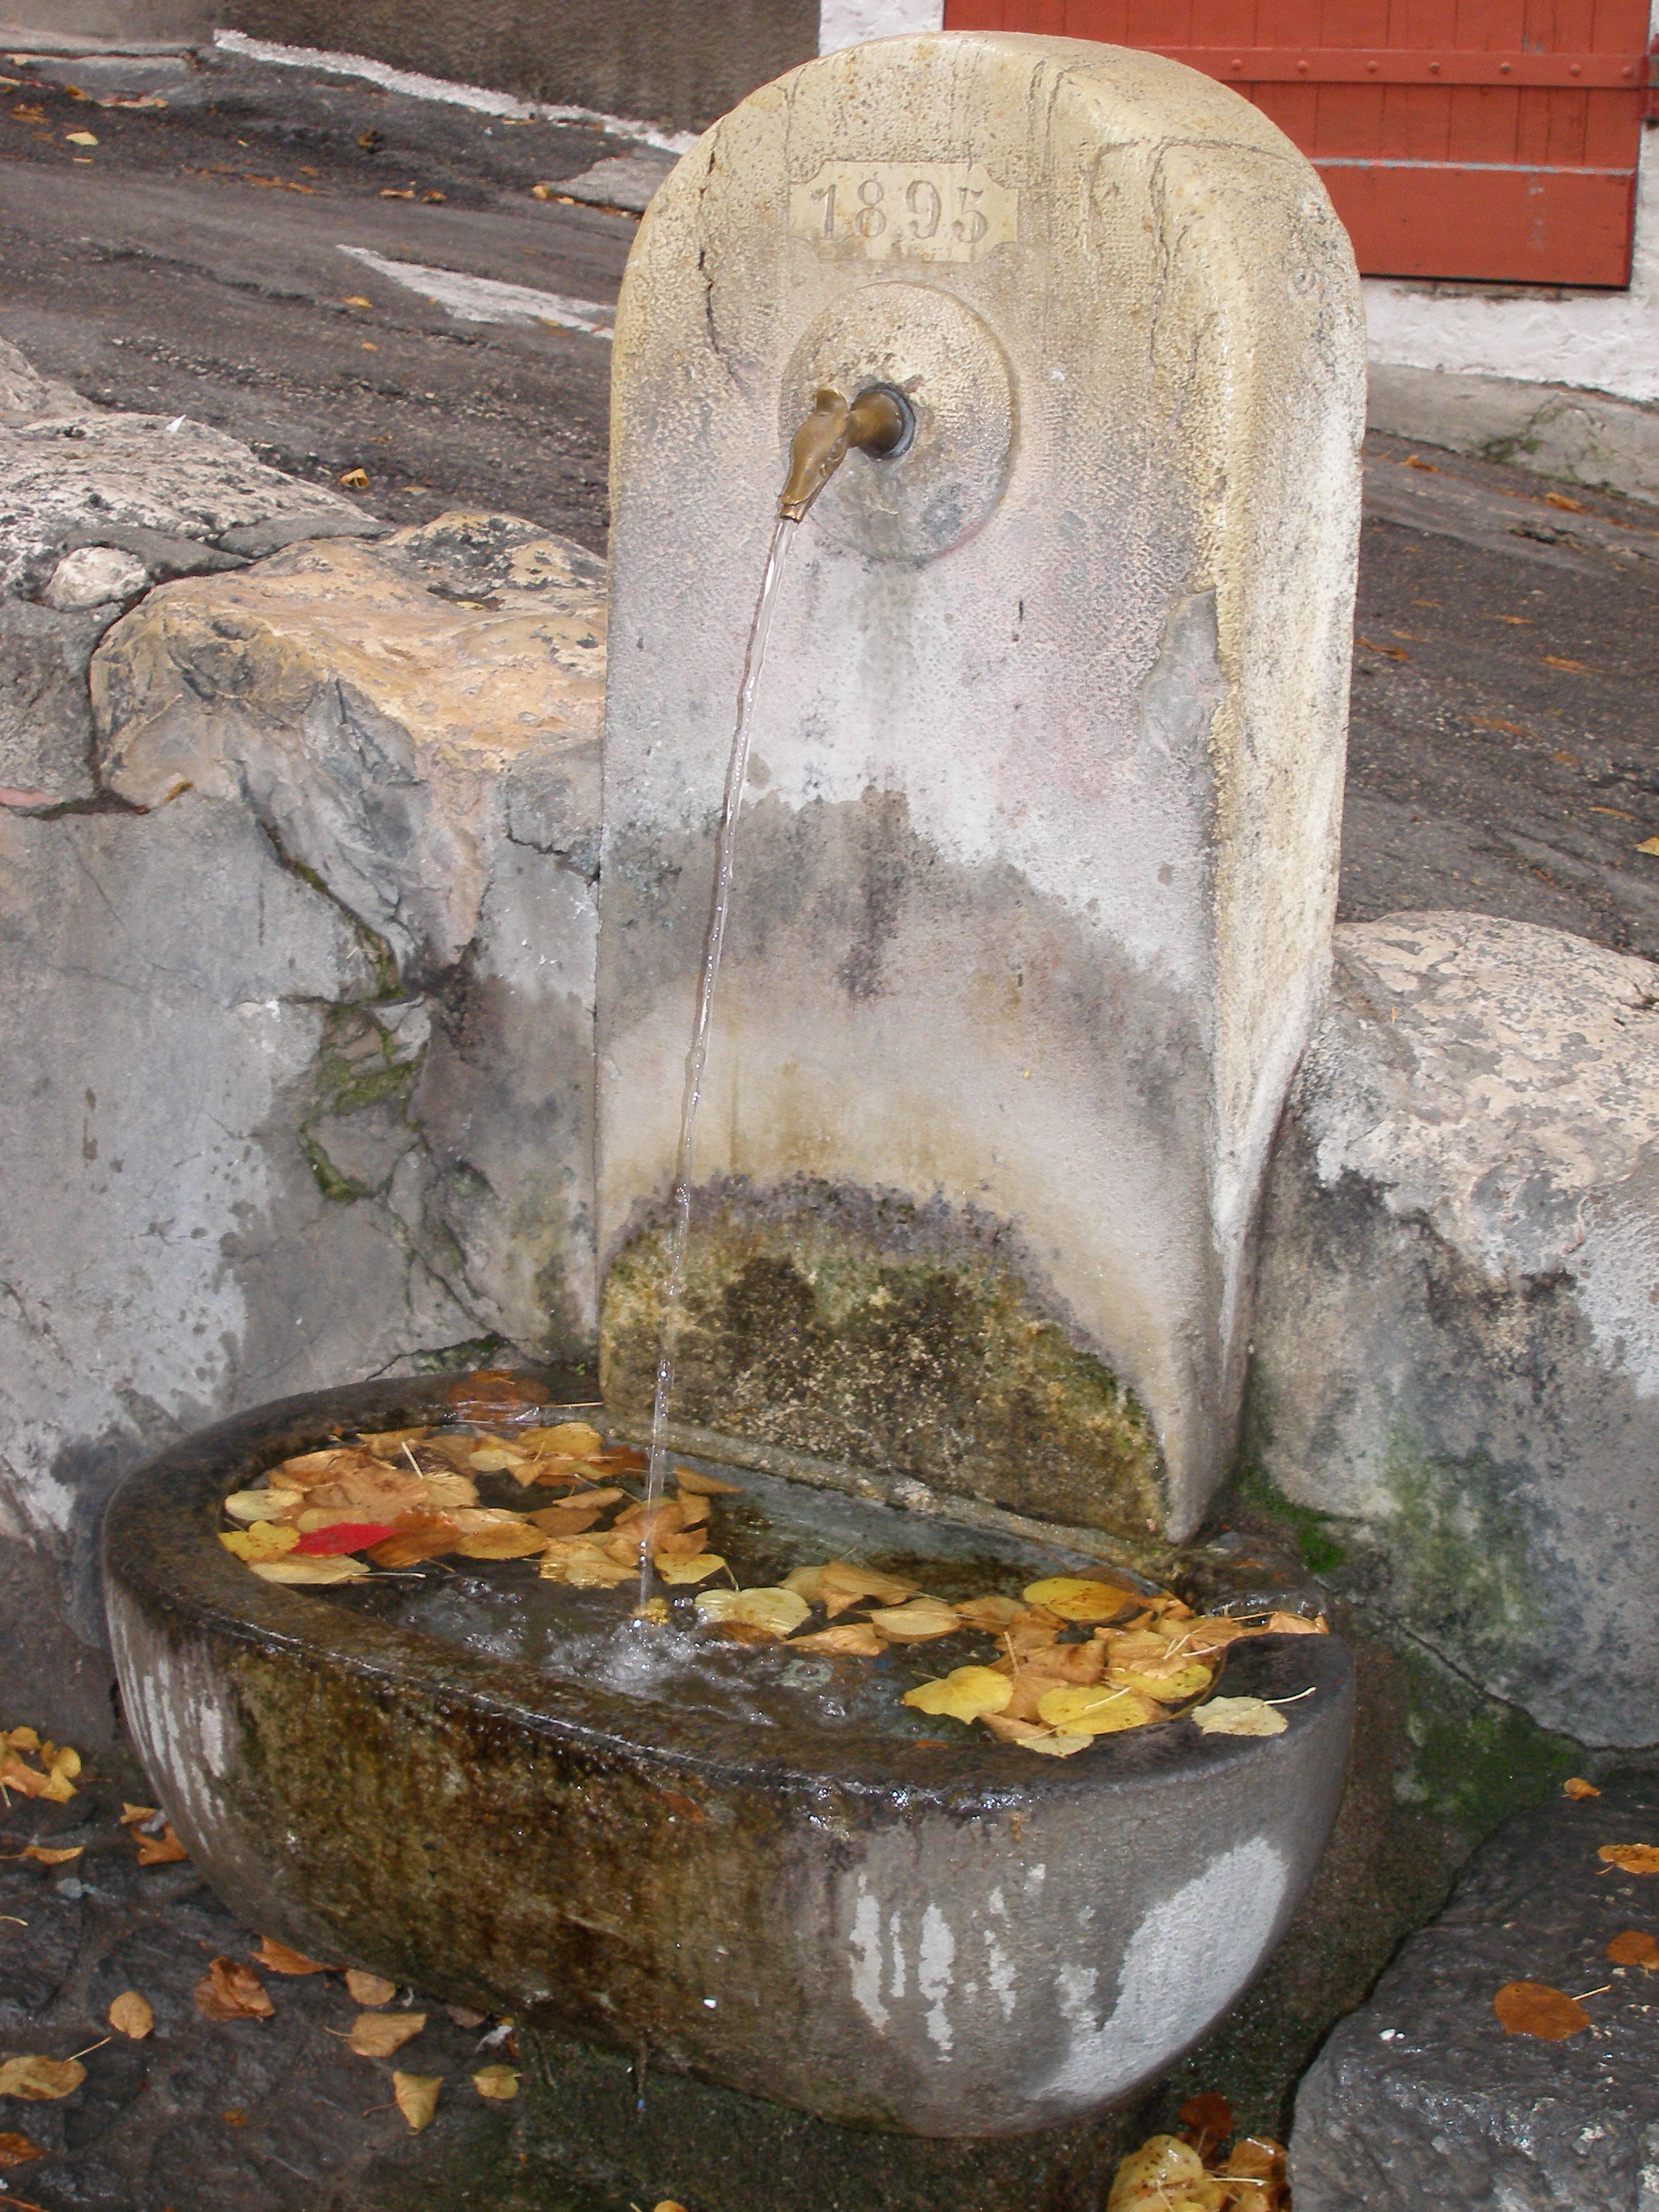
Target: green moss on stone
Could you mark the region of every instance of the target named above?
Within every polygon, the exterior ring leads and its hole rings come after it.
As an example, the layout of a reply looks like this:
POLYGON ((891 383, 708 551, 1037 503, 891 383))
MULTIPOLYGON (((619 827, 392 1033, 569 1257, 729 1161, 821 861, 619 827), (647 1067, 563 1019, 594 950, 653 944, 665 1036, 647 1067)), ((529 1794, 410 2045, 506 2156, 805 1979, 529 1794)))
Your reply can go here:
POLYGON ((1398 1650, 1407 1689, 1403 1731, 1406 1747, 1394 1781, 1395 1797, 1462 1830, 1471 1849, 1510 1814, 1554 1796, 1567 1776, 1584 1771, 1587 1752, 1572 1740, 1542 1729, 1519 1709, 1487 1696, 1407 1643, 1398 1650))
MULTIPOLYGON (((1133 1394, 1098 1357, 1075 1346, 1058 1321, 1042 1310, 995 1229, 892 1200, 805 1183, 765 1194, 733 1183, 696 1201, 676 1373, 677 1423, 894 1478, 908 1476, 1025 1514, 1144 1537, 1163 1517, 1163 1461, 1151 1423, 1133 1394)), ((651 1401, 666 1279, 669 1229, 659 1221, 638 1232, 613 1262, 605 1290, 600 1365, 606 1401, 619 1412, 643 1417, 651 1401)))
POLYGON ((1457 1651, 1462 1664, 1480 1664, 1502 1678, 1510 1655, 1535 1644, 1542 1628, 1537 1597, 1539 1568, 1532 1555, 1527 1523, 1491 1458, 1480 1452, 1454 1459, 1430 1455, 1403 1422, 1391 1434, 1382 1479, 1393 1510, 1375 1537, 1386 1549, 1391 1587, 1389 1604, 1405 1623, 1427 1635, 1437 1649, 1457 1651))
POLYGON ((1311 1574, 1323 1577, 1337 1571, 1347 1556, 1331 1532, 1334 1516, 1285 1498, 1259 1465, 1243 1465, 1236 1473, 1233 1489, 1245 1504, 1287 1527, 1293 1534, 1304 1564, 1311 1574))

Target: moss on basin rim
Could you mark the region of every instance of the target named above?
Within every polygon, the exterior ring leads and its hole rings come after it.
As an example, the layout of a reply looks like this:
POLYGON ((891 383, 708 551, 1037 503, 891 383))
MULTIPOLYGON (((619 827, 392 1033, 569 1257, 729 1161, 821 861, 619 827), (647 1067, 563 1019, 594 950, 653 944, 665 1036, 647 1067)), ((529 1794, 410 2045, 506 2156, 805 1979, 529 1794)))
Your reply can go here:
MULTIPOLYGON (((1102 1529, 1139 1540, 1165 1520, 1164 1466, 1155 1429, 1133 1390, 1040 1304, 1010 1231, 954 1209, 802 1179, 764 1189, 735 1176, 696 1195, 676 1363, 676 1419, 720 1440, 738 1463, 756 1443, 820 1462, 856 1465, 868 1476, 915 1480, 1026 1516, 1102 1529)), ((649 1419, 662 1327, 672 1223, 666 1214, 639 1221, 609 1267, 601 1308, 601 1374, 606 1402, 619 1414, 649 1419)))
POLYGON ((393 1425, 438 1413, 447 1385, 434 1377, 296 1398, 228 1421, 137 1470, 111 1504, 104 1542, 110 1623, 126 1715, 153 1783, 199 1867, 243 1918, 321 1959, 348 1961, 588 2040, 651 2051, 653 2062, 837 2119, 929 2135, 997 2136, 1065 2124, 1128 2093, 1196 2039, 1259 1969, 1307 1888, 1340 1798, 1353 1699, 1350 1657, 1335 1638, 1264 1637, 1234 1647, 1224 1689, 1285 1698, 1286 1733, 1269 1741, 1209 1737, 1181 1723, 1106 1740, 1073 1761, 1038 1760, 994 1741, 898 1742, 866 1738, 805 1760, 775 1731, 641 1701, 358 1618, 250 1576, 216 1541, 219 1500, 259 1470, 346 1427, 393 1425))

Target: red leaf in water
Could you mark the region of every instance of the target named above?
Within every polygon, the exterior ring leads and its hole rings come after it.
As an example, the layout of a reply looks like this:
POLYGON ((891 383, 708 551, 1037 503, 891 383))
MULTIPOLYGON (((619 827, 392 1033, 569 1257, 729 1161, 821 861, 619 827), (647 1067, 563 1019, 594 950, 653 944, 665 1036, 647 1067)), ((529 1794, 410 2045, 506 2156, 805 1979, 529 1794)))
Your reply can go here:
POLYGON ((1183 2132, 1204 2157, 1206 2148, 1216 2148, 1233 2132, 1234 2115, 1225 2098, 1216 2093, 1201 2093, 1188 2100, 1179 2110, 1179 2121, 1183 2132))
POLYGON ((376 1522, 343 1522, 325 1526, 303 1535, 293 1548, 295 1555, 318 1557, 354 1553, 386 1540, 394 1532, 389 1524, 376 1522))

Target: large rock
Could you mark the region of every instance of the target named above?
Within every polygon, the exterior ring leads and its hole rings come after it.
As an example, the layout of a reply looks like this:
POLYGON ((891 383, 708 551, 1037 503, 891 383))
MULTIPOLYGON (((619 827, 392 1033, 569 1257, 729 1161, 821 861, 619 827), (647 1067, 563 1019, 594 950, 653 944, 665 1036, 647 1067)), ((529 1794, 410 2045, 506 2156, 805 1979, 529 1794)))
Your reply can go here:
POLYGON ((1633 1746, 1659 1738, 1659 1613, 1653 1578, 1659 1516, 1659 969, 1550 929, 1464 915, 1408 915, 1339 930, 1330 1008, 1298 1076, 1271 1171, 1257 1297, 1252 1448, 1258 1464, 1291 1504, 1328 1516, 1334 1587, 1544 1726, 1592 1743, 1633 1746))
POLYGON ((94 1741, 111 1723, 93 1543, 103 1497, 137 1457, 227 1410, 339 1379, 477 1357, 579 1357, 593 1332, 590 1108, 602 592, 589 557, 509 518, 451 517, 375 552, 352 544, 295 550, 253 568, 155 588, 106 636, 94 673, 100 711, 96 808, 43 818, 0 812, 0 1000, 9 1047, 0 1066, 0 1139, 9 1163, 0 1242, 0 1618, 9 1700, 38 1723, 94 1741))
POLYGON ((821 386, 902 385, 915 410, 915 441, 881 463, 854 453, 798 529, 775 607, 701 1126, 682 1418, 738 1453, 763 1449, 1117 1534, 1189 1533, 1231 1455, 1245 1363, 1253 1231, 1267 1146, 1322 990, 1334 898, 1364 390, 1363 334, 1351 249, 1315 174, 1259 110, 1155 55, 965 33, 873 43, 818 60, 755 94, 710 132, 656 194, 631 256, 618 312, 613 434, 615 650, 607 706, 600 1172, 607 1398, 635 1415, 647 1410, 680 1102, 735 701, 791 438, 821 386))
POLYGON ((386 526, 333 489, 301 483, 261 463, 242 443, 191 421, 114 413, 82 400, 70 386, 40 378, 17 349, 0 340, 0 806, 38 810, 96 795, 87 678, 89 655, 104 629, 152 583, 182 575, 229 568, 301 538, 380 535, 386 526))
POLYGON ((1441 1917, 1408 1941, 1368 2002, 1337 2027, 1298 2090, 1291 2150, 1291 2178, 1297 2212, 1650 2212, 1659 2201, 1659 2046, 1650 1976, 1638 1965, 1610 1965, 1606 1946, 1625 1929, 1653 1932, 1652 1880, 1625 1875, 1597 1857, 1600 1845, 1659 1838, 1659 1792, 1648 1777, 1608 1786, 1600 1800, 1556 1802, 1512 1820, 1477 1857, 1441 1917), (1497 1990, 1513 1981, 1534 1981, 1583 1999, 1590 2026, 1562 2041, 1505 2033, 1492 2008, 1497 1990))

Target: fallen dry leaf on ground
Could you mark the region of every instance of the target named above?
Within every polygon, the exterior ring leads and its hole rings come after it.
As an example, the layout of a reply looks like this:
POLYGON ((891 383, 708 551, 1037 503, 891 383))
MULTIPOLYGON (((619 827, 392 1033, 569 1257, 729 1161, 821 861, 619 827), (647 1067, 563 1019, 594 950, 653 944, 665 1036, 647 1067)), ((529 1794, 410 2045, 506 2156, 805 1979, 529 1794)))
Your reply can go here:
POLYGON ((153 1806, 136 1805, 124 1801, 122 1810, 118 1825, 125 1826, 152 1820, 157 1816, 159 1808, 153 1806))
POLYGON ((140 1830, 135 1836, 137 1862, 140 1866, 154 1866, 187 1861, 188 1854, 170 1822, 165 1823, 160 1835, 150 1835, 140 1830))
POLYGON ((23 2055, 0 2061, 0 2094, 33 2101, 55 2100, 70 2094, 85 2079, 86 2069, 74 2058, 60 2060, 40 2055, 23 2055))
POLYGON ((1563 1783, 1563 1794, 1571 1800, 1577 1802, 1597 1798, 1601 1794, 1600 1790, 1582 1777, 1571 1777, 1563 1783))
POLYGON ((1270 1737, 1284 1732, 1288 1725, 1283 1714, 1266 1701, 1252 1697, 1229 1698, 1219 1697, 1193 1708, 1188 1717, 1206 1734, 1251 1737, 1270 1737))
POLYGON ((397 1994, 397 1983, 362 1970, 348 1969, 344 1976, 347 1990, 356 2002, 365 2008, 380 2007, 390 2002, 397 1994))
POLYGON ((1590 2017, 1571 1996, 1548 1985, 1528 1981, 1519 1981, 1504 1984, 1494 1996, 1492 2009, 1507 2034, 1524 2034, 1547 2040, 1562 2040, 1590 2027, 1590 2017))
POLYGON ((443 2077, 422 2077, 394 2070, 392 2080, 395 2102, 406 2120, 410 2132, 418 2132, 428 2126, 434 2117, 443 2077))
POLYGON ((18 1853, 3 1855, 9 1859, 15 1861, 30 1861, 47 1866, 54 1866, 71 1863, 83 1854, 85 1846, 52 1847, 31 1843, 18 1853))
POLYGON ((1627 1874, 1645 1875, 1659 1873, 1659 1846, 1644 1844, 1601 1845, 1598 1850, 1598 1858, 1627 1874))
POLYGON ((1214 2092, 1204 2092, 1189 2098, 1179 2109, 1178 2118, 1182 2131, 1202 2160, 1208 2148, 1218 2147, 1231 2135, 1235 2124, 1233 2111, 1224 2097, 1214 2092))
POLYGON ((74 1782, 82 1768, 80 1756, 72 1747, 42 1740, 33 1728, 22 1727, 0 1735, 0 1789, 52 1802, 67 1803, 76 1793, 74 1782))
POLYGON ((14 2132, 0 2132, 0 2168, 8 2168, 26 2163, 46 2154, 42 2148, 24 2135, 14 2132))
POLYGON ((493 2101, 508 2101, 517 2097, 520 2075, 514 2069, 503 2064, 493 2064, 477 2070, 471 2078, 479 2094, 493 2101))
POLYGON ((110 2025, 130 2039, 141 2040, 150 2033, 154 2027, 154 2012, 149 2002, 137 1991, 128 1990, 115 1997, 110 2007, 107 2016, 110 2025))
POLYGON ((1652 1934, 1646 1931, 1626 1930, 1613 1936, 1607 1945, 1605 1956, 1613 1964, 1624 1966, 1638 1966, 1645 1971, 1659 1970, 1659 1943, 1652 1934))
POLYGON ((1175 2136, 1154 2135, 1119 2164, 1108 2201, 1108 2212, 1224 2212, 1227 2199, 1226 2187, 1209 2175, 1195 2149, 1175 2136))
POLYGON ((303 1955, 272 1936, 263 1936, 258 1950, 252 1954, 256 1961, 270 1971, 290 1976, 305 1976, 332 1970, 303 1955))
POLYGON ((381 2012, 362 2012, 355 2021, 347 2039, 352 2051, 361 2057, 386 2058, 422 2032, 425 2025, 424 2014, 388 2014, 381 2012))
POLYGON ((223 2023, 242 2019, 263 2019, 273 2016, 275 2007, 258 1976, 244 1962, 223 1956, 212 1960, 206 1974, 196 1986, 193 1997, 198 2009, 208 2020, 223 2023))

